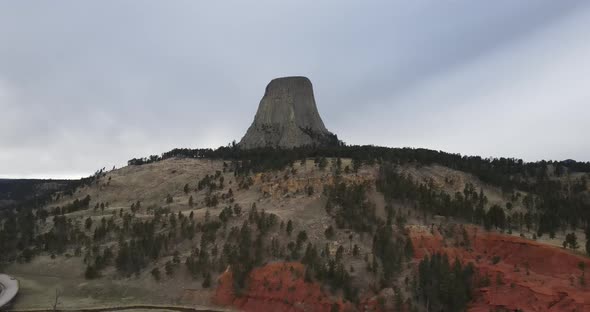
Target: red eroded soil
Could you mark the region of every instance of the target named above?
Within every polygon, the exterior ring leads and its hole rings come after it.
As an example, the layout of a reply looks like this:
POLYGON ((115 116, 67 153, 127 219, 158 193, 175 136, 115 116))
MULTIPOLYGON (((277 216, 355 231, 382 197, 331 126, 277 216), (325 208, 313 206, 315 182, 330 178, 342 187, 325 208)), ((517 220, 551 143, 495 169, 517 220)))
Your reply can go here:
POLYGON ((435 229, 434 234, 427 228, 413 228, 410 233, 414 244, 416 258, 421 258, 428 254, 439 252, 447 253, 451 260, 456 257, 464 263, 473 262, 478 272, 478 277, 489 276, 490 286, 476 289, 474 301, 469 307, 469 311, 488 312, 492 308, 503 308, 513 311, 517 309, 524 311, 590 311, 590 272, 590 259, 572 253, 566 250, 522 238, 484 231, 473 227, 468 227, 470 248, 451 246, 435 229), (586 264, 586 286, 582 286, 579 279, 583 275, 579 265, 580 261, 586 264), (499 257, 499 263, 493 264, 494 256, 499 257))
POLYGON ((269 264, 263 267, 253 269, 249 276, 246 289, 242 295, 238 296, 234 293, 232 275, 229 270, 220 275, 218 287, 212 301, 216 304, 226 306, 231 305, 243 311, 255 311, 259 312, 266 311, 330 311, 333 302, 321 289, 317 282, 309 283, 304 282, 304 266, 300 263, 277 262, 269 264))
MULTIPOLYGON (((479 281, 485 276, 489 276, 490 286, 480 287, 474 290, 474 299, 467 310, 478 312, 485 312, 499 308, 511 311, 517 310, 528 311, 565 311, 590 312, 590 285, 582 286, 579 281, 583 271, 579 268, 579 263, 586 263, 586 284, 590 284, 590 259, 560 248, 542 244, 535 241, 493 232, 487 232, 475 227, 467 227, 470 244, 469 248, 456 246, 451 240, 445 240, 435 229, 434 234, 427 228, 412 227, 410 231, 417 260, 436 252, 448 253, 450 259, 458 258, 464 263, 471 262, 475 265, 479 281), (500 261, 494 264, 493 258, 500 261)), ((329 311, 334 300, 325 293, 318 282, 308 283, 304 281, 304 266, 300 263, 291 263, 277 262, 253 270, 250 274, 246 289, 241 296, 236 296, 233 289, 232 273, 228 271, 221 275, 213 300, 216 304, 235 307, 243 311, 329 311)), ((375 306, 366 297, 361 305, 375 306)), ((343 304, 340 300, 339 305, 355 309, 349 304, 343 304)))

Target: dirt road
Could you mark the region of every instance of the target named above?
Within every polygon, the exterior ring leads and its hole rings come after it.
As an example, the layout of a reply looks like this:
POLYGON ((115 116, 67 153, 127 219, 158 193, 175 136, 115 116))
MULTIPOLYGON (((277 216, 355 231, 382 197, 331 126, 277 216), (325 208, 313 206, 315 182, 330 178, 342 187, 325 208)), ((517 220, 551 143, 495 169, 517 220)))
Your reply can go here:
POLYGON ((10 302, 16 295, 18 293, 19 285, 18 281, 14 278, 8 275, 0 274, 0 308, 4 306, 10 302))

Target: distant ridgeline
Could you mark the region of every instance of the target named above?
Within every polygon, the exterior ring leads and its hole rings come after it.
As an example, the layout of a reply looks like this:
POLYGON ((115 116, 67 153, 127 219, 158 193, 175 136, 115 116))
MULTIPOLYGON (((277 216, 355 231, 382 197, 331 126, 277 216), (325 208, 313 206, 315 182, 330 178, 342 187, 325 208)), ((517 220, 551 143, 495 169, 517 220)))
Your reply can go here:
POLYGON ((473 174, 485 182, 501 187, 506 190, 516 187, 524 191, 530 191, 530 182, 526 178, 540 178, 547 175, 548 166, 554 166, 554 174, 559 177, 567 172, 590 173, 590 162, 580 162, 572 160, 525 162, 521 159, 511 158, 483 158, 479 156, 464 156, 457 154, 420 148, 393 148, 368 145, 362 146, 349 146, 342 144, 337 146, 313 147, 296 147, 291 149, 273 148, 239 149, 236 143, 214 149, 207 148, 201 149, 195 149, 177 148, 163 154, 140 158, 134 158, 128 161, 128 165, 141 165, 155 162, 171 158, 196 158, 219 159, 230 161, 237 161, 237 173, 245 174, 280 169, 300 159, 321 157, 348 158, 357 160, 363 163, 375 163, 390 162, 396 164, 416 163, 423 165, 437 164, 473 174))
POLYGON ((0 208, 12 206, 24 202, 28 202, 43 201, 43 198, 49 194, 67 187, 72 184, 77 183, 72 180, 31 179, 0 179, 0 208))
POLYGON ((54 193, 59 192, 65 195, 72 195, 78 187, 90 184, 95 181, 98 176, 104 174, 105 170, 104 168, 85 178, 68 180, 60 179, 0 179, 0 209, 5 208, 13 208, 28 207, 35 208, 44 206, 49 200, 54 193))

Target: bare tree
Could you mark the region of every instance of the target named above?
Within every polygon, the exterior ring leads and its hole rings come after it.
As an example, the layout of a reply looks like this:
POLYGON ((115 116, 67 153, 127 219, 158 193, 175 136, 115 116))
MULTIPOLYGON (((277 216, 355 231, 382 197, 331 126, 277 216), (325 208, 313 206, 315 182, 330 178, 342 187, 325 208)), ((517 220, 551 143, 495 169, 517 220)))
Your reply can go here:
POLYGON ((60 303, 59 299, 61 295, 61 292, 56 287, 55 292, 55 300, 53 306, 53 311, 58 311, 57 308, 57 307, 60 303))

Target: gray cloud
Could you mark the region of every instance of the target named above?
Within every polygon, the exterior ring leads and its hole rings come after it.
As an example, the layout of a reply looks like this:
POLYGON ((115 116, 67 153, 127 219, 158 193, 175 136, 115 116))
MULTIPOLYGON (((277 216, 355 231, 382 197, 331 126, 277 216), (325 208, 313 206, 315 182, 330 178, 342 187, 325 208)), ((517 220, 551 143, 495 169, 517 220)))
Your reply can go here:
POLYGON ((590 128, 582 117, 590 115, 589 92, 583 83, 590 73, 590 64, 586 61, 590 46, 585 39, 590 33, 590 7, 584 1, 483 1, 443 1, 382 2, 314 1, 201 2, 193 1, 52 1, 31 5, 18 0, 0 3, 0 177, 55 177, 87 175, 102 166, 123 165, 129 158, 164 152, 175 147, 214 147, 240 139, 252 120, 266 83, 276 76, 306 75, 313 81, 319 108, 327 127, 348 143, 424 147, 485 156, 517 156, 527 160, 572 158, 590 160, 590 148, 584 139, 590 128))

